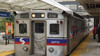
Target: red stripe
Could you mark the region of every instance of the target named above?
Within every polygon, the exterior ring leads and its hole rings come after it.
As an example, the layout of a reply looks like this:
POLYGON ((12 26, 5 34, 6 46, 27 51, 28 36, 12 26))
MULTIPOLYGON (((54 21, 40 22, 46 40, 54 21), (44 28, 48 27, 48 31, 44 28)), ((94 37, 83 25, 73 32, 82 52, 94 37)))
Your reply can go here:
POLYGON ((23 42, 13 42, 16 44, 21 44, 23 42))
POLYGON ((29 42, 25 42, 25 44, 29 44, 29 42))
MULTIPOLYGON (((22 44, 22 42, 13 42, 16 44, 22 44)), ((24 44, 29 44, 29 42, 25 42, 24 44)))
POLYGON ((60 43, 47 43, 47 45, 51 45, 60 46, 67 46, 67 44, 65 42, 64 44, 62 43, 58 44, 60 43))

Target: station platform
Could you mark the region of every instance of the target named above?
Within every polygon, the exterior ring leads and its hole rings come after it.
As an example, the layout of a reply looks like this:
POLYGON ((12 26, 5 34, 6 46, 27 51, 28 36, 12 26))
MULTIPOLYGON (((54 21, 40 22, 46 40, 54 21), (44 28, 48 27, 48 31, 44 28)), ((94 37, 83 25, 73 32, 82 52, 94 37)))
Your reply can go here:
POLYGON ((97 35, 96 34, 96 39, 94 41, 93 36, 93 34, 91 32, 79 45, 70 55, 71 56, 100 56, 100 42, 96 42, 98 41, 97 35))
POLYGON ((11 54, 14 53, 14 41, 12 40, 9 41, 9 44, 5 45, 5 40, 3 39, 1 33, 0 36, 0 56, 6 56, 11 54))

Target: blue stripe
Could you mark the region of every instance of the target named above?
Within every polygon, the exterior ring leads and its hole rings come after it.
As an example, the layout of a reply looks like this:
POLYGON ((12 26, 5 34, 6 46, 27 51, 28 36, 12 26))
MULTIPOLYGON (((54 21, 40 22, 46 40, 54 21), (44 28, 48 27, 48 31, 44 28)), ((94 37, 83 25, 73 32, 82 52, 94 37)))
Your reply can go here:
POLYGON ((67 43, 67 39, 47 39, 47 43, 67 43))
MULTIPOLYGON (((20 39, 22 38, 14 38, 14 41, 19 42, 20 42, 20 39)), ((29 38, 23 38, 22 40, 26 41, 24 42, 29 42, 29 38)))

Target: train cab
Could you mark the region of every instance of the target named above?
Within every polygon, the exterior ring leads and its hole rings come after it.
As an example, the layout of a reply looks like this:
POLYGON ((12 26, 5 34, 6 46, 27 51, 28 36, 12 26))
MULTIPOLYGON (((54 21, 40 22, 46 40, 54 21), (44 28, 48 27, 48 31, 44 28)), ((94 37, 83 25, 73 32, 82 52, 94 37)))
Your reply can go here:
POLYGON ((25 12, 17 14, 15 17, 14 24, 15 24, 14 28, 15 26, 14 33, 15 31, 14 37, 15 35, 14 41, 15 45, 14 43, 15 49, 15 56, 32 56, 30 55, 37 56, 64 56, 69 55, 72 51, 79 43, 88 33, 90 31, 86 30, 89 28, 85 25, 85 20, 80 16, 74 13, 73 14, 73 15, 70 14, 66 12, 62 12, 64 13, 58 11, 44 10, 32 10, 34 11, 25 12), (22 54, 19 54, 20 53, 22 54))
POLYGON ((64 29, 65 29, 64 26, 65 24, 63 15, 61 13, 52 11, 33 11, 31 12, 27 12, 21 13, 17 15, 16 14, 15 21, 15 30, 16 28, 15 33, 15 55, 18 56, 28 56, 29 54, 32 55, 39 54, 37 55, 41 54, 39 55, 43 56, 41 55, 52 56, 50 55, 55 56, 62 56, 62 53, 64 56, 63 52, 64 54, 64 46, 68 45, 66 44, 67 42, 67 33, 68 32, 64 33, 65 32, 64 29), (65 33, 66 35, 64 35, 65 33), (59 48, 59 52, 58 50, 59 48), (22 54, 19 54, 20 53, 22 54))

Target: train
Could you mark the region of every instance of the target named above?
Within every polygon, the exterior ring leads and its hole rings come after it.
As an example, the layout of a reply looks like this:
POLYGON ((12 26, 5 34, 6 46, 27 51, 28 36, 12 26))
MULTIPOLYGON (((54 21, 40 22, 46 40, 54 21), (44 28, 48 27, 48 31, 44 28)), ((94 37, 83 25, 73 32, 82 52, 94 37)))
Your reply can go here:
POLYGON ((63 12, 48 10, 33 10, 31 11, 27 11, 15 14, 16 14, 14 21, 14 46, 15 56, 65 56, 69 55, 72 51, 80 42, 83 38, 85 38, 86 34, 87 36, 89 32, 89 28, 85 19, 79 15, 73 12, 73 14, 68 13, 64 11, 63 12))

